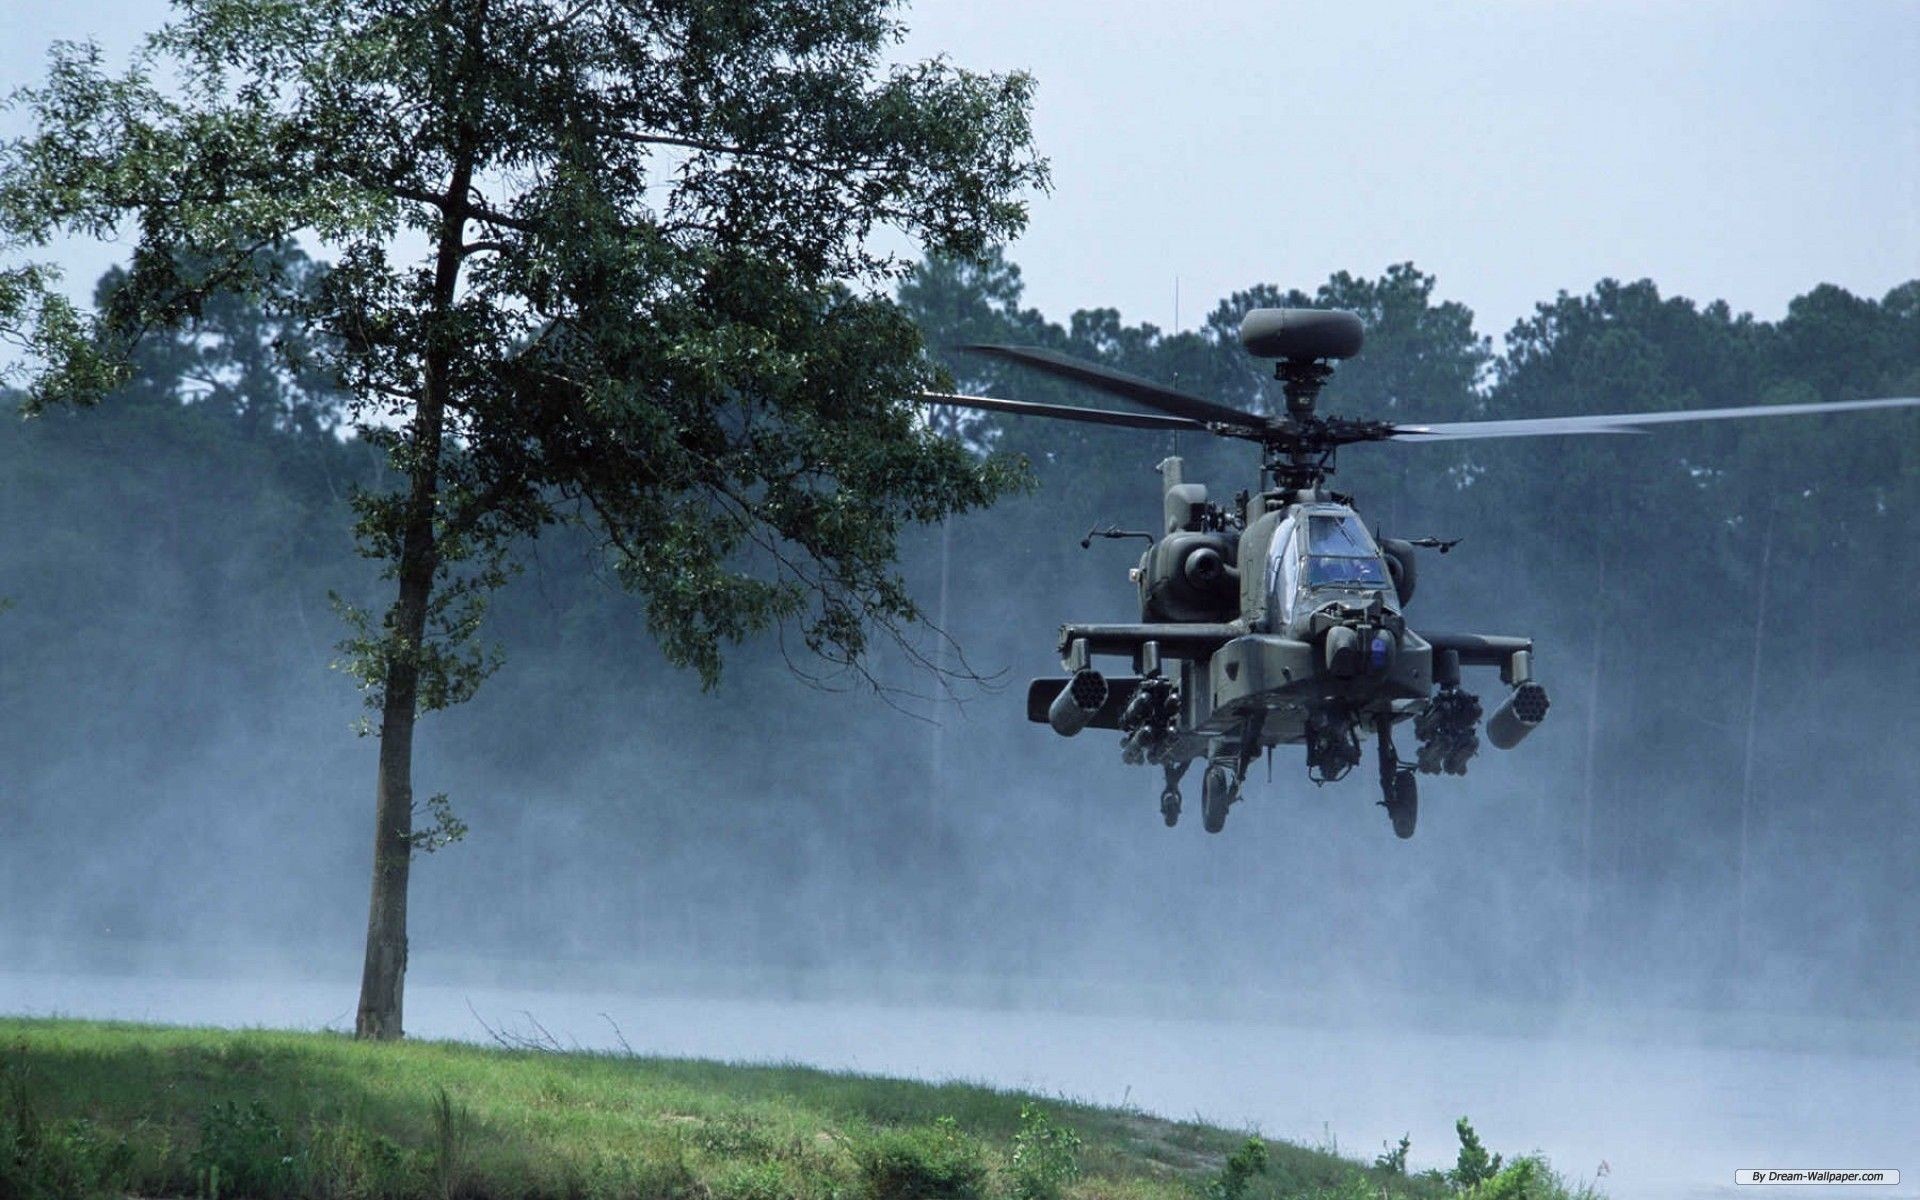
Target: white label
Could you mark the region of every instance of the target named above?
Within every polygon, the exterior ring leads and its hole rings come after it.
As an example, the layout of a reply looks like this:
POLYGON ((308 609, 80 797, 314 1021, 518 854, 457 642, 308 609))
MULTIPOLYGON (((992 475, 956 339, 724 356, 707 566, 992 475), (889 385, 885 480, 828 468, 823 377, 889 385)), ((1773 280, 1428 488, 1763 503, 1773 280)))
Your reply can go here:
POLYGON ((1743 1169, 1736 1171, 1736 1185, 1804 1185, 1827 1186, 1868 1185, 1899 1185, 1900 1171, 1891 1169, 1876 1170, 1866 1169, 1743 1169))

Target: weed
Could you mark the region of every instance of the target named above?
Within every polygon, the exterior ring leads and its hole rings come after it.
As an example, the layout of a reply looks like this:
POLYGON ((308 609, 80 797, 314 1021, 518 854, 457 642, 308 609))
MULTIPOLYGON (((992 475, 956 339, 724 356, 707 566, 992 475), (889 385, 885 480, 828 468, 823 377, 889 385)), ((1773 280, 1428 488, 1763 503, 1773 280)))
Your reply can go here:
POLYGON ((710 1185, 715 1200, 790 1200, 794 1191, 788 1184, 785 1172, 778 1163, 770 1162, 737 1163, 722 1172, 710 1185))
POLYGON ((430 1168, 435 1190, 442 1200, 455 1200, 465 1193, 468 1173, 468 1149, 471 1132, 471 1114, 464 1105, 456 1105, 444 1087, 436 1088, 436 1096, 432 1112, 434 1137, 431 1146, 430 1168))
POLYGON ((1324 1154, 1339 1157, 1341 1152, 1338 1139, 1329 1122, 1323 1122, 1321 1137, 1314 1147, 1324 1154))
POLYGON ((1039 1105, 1023 1104, 1020 1111, 1020 1127, 1013 1140, 1011 1164, 1013 1200, 1059 1200, 1065 1187, 1080 1175, 1077 1158, 1082 1144, 1080 1137, 1071 1129, 1056 1122, 1039 1105))
POLYGON ((1376 1157, 1374 1164, 1375 1169, 1403 1177, 1407 1174, 1407 1158, 1410 1148, 1410 1134, 1404 1132, 1396 1147, 1390 1147, 1383 1141, 1383 1153, 1376 1157))
POLYGON ((1346 1176, 1336 1185, 1330 1188, 1320 1188, 1313 1193, 1313 1200, 1385 1200, 1389 1195, 1388 1191, 1356 1172, 1346 1176))
POLYGON ((647 1159, 628 1168, 634 1185, 634 1194, 664 1200, 680 1200, 705 1193, 704 1189, 684 1159, 677 1155, 664 1159, 647 1159))
POLYGON ((305 1156, 307 1168, 304 1192, 320 1200, 409 1200, 423 1191, 422 1176, 428 1173, 416 1154, 403 1148, 391 1138, 345 1122, 320 1126, 311 1133, 305 1156))
POLYGON ((726 1114, 702 1121, 692 1138, 693 1144, 706 1154, 728 1158, 768 1159, 778 1154, 779 1146, 763 1127, 763 1122, 749 1115, 726 1114))

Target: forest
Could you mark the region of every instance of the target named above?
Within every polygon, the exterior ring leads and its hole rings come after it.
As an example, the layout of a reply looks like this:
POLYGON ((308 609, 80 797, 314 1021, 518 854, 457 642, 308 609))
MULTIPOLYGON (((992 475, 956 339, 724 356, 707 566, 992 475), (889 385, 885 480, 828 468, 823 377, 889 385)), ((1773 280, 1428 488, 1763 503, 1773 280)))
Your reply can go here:
MULTIPOLYGON (((1065 742, 1023 719, 1025 678, 1054 672, 1053 633, 1061 620, 1133 619, 1126 543, 1079 543, 1093 525, 1147 526, 1159 505, 1154 463, 1174 452, 1222 498, 1255 482, 1251 449, 1150 434, 972 415, 952 426, 971 450, 1017 454, 1028 466, 1021 495, 909 533, 899 563, 931 631, 905 648, 877 639, 856 671, 823 675, 777 633, 731 647, 714 687, 662 657, 645 603, 622 591, 596 543, 566 528, 514 554, 525 568, 491 599, 481 639, 501 665, 484 692, 422 725, 420 792, 442 794, 468 836, 431 857, 415 880, 415 963, 629 963, 643 978, 707 968, 800 986, 861 971, 944 993, 1159 987, 1178 1000, 1359 984, 1526 1001, 1611 993, 1652 1003, 1916 1014, 1920 933, 1908 907, 1920 870, 1900 839, 1920 820, 1915 529, 1920 512, 1920 417, 1879 413, 1663 429, 1651 436, 1349 448, 1334 482, 1384 534, 1462 539, 1451 555, 1426 558, 1414 624, 1530 635, 1556 707, 1541 733, 1511 755, 1484 749, 1467 779, 1432 783, 1418 841, 1395 843, 1364 779, 1316 792, 1285 753, 1220 838, 1159 827, 1156 775, 1125 771, 1099 734, 1065 742), (961 676, 947 690, 920 659, 961 676)), ((374 766, 337 611, 385 594, 353 538, 352 495, 382 482, 385 454, 352 435, 328 380, 291 374, 272 347, 297 333, 229 294, 190 327, 143 343, 134 381, 101 405, 0 424, 0 663, 0 887, 15 959, 261 958, 310 970, 351 970, 365 910, 365 796, 374 766)), ((1820 285, 1770 321, 1613 279, 1544 302, 1496 341, 1412 263, 1295 289, 1260 283, 1221 298, 1200 327, 1172 333, 1093 306, 1060 322, 1023 305, 1019 268, 997 255, 921 263, 895 297, 960 389, 1053 402, 1107 402, 949 349, 969 341, 1044 345, 1254 409, 1278 399, 1234 339, 1240 313, 1257 305, 1343 306, 1365 320, 1367 347, 1327 387, 1324 412, 1402 420, 1455 420, 1920 395, 1920 280, 1875 299, 1820 285)), ((327 270, 283 245, 286 271, 327 270)))

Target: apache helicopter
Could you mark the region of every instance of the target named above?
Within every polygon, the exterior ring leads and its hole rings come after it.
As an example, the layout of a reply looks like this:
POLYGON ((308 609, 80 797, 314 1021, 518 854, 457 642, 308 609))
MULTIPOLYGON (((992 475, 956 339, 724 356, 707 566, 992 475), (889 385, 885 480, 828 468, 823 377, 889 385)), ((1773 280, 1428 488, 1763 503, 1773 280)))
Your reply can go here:
POLYGON ((1399 838, 1412 837, 1418 814, 1418 778, 1394 747, 1393 726, 1411 721, 1419 772, 1463 775, 1478 749, 1483 704, 1460 686, 1463 667, 1495 667, 1508 693, 1485 722, 1486 739, 1502 750, 1515 748, 1546 717, 1549 695, 1533 674, 1533 642, 1527 637, 1415 630, 1404 613, 1415 592, 1417 547, 1447 552, 1453 541, 1376 539, 1346 496, 1325 487, 1339 447, 1366 442, 1640 433, 1663 423, 1829 413, 1920 405, 1920 398, 1425 424, 1321 416, 1315 406, 1335 361, 1355 356, 1363 346, 1363 323, 1351 311, 1255 308, 1244 316, 1238 336, 1251 356, 1273 359, 1286 402, 1283 415, 1262 416, 1041 348, 971 344, 960 349, 1005 360, 1158 410, 1146 414, 928 391, 916 396, 923 403, 1151 430, 1197 432, 1254 442, 1262 449, 1261 487, 1225 506, 1210 501, 1206 485, 1185 480, 1178 456, 1160 462, 1163 526, 1158 535, 1097 528, 1086 537, 1144 537, 1150 544, 1130 574, 1140 593, 1140 623, 1063 625, 1058 647, 1065 676, 1031 681, 1027 716, 1070 738, 1087 728, 1118 730, 1124 762, 1161 766, 1165 781, 1159 804, 1166 825, 1175 826, 1183 807, 1179 784, 1193 762, 1203 759, 1203 827, 1219 833, 1253 762, 1273 746, 1303 744, 1308 777, 1318 784, 1342 778, 1363 760, 1362 738, 1375 738, 1383 805, 1399 838), (1134 674, 1109 678, 1091 665, 1098 656, 1131 658, 1134 674))

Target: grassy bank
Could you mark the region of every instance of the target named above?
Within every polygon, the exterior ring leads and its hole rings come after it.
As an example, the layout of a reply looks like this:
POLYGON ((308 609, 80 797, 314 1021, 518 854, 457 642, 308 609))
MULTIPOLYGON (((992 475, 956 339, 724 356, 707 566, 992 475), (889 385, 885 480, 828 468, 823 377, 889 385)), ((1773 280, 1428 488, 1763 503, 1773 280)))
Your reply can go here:
POLYGON ((1435 1175, 1415 1176, 1229 1130, 958 1084, 926 1084, 788 1067, 744 1067, 697 1061, 505 1050, 455 1043, 362 1044, 339 1035, 167 1028, 73 1021, 0 1019, 0 1200, 144 1196, 603 1200, 1276 1200, 1294 1197, 1556 1197, 1567 1194, 1536 1165, 1512 1165, 1471 1188, 1435 1175))

